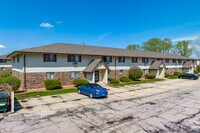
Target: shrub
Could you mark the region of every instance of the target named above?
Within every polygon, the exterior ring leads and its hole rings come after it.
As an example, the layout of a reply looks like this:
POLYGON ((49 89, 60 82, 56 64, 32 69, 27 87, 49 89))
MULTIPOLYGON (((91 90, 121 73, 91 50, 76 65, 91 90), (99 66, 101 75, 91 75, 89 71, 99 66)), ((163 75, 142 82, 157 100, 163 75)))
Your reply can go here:
POLYGON ((47 90, 51 90, 58 89, 62 88, 62 83, 58 80, 46 80, 45 82, 45 86, 47 90))
POLYGON ((196 68, 197 71, 200 72, 200 66, 199 64, 196 68))
POLYGON ((17 79, 19 78, 12 76, 8 76, 10 77, 7 77, 3 79, 3 83, 6 83, 12 86, 13 91, 15 91, 19 89, 21 83, 20 79, 17 79))
POLYGON ((111 78, 107 79, 110 81, 110 84, 119 84, 119 80, 117 79, 111 78))
POLYGON ((165 73, 165 78, 168 78, 170 75, 171 74, 165 73))
POLYGON ((0 71, 0 77, 4 77, 2 78, 7 77, 11 76, 11 73, 7 71, 0 71))
POLYGON ((184 72, 179 72, 175 71, 173 75, 174 76, 181 76, 179 75, 186 73, 184 72))
POLYGON ((153 79, 157 76, 154 74, 147 74, 144 76, 148 79, 153 79))
POLYGON ((131 80, 127 77, 120 77, 119 81, 120 80, 122 82, 131 82, 131 80))
POLYGON ((133 80, 138 80, 140 77, 141 79, 141 77, 143 73, 142 69, 140 67, 134 66, 133 68, 132 66, 129 70, 129 78, 133 80))
POLYGON ((194 74, 199 74, 199 71, 198 70, 194 70, 194 74))
POLYGON ((89 81, 88 81, 84 79, 78 79, 74 80, 73 84, 75 84, 77 86, 88 84, 89 84, 89 81))

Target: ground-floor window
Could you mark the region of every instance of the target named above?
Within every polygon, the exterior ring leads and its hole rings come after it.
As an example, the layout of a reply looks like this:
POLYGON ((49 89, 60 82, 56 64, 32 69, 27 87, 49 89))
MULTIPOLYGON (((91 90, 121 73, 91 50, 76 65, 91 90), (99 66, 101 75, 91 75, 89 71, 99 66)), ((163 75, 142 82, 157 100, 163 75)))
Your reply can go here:
POLYGON ((54 72, 47 72, 46 75, 46 79, 49 80, 54 79, 54 72))
POLYGON ((79 72, 77 71, 72 71, 71 74, 71 79, 74 80, 78 78, 78 76, 79 72))
POLYGON ((147 74, 147 69, 143 69, 143 73, 146 74, 147 74))
POLYGON ((123 75, 124 71, 125 70, 119 70, 119 75, 123 75))
POLYGON ((6 68, 5 67, 1 67, 0 70, 6 70, 6 68))

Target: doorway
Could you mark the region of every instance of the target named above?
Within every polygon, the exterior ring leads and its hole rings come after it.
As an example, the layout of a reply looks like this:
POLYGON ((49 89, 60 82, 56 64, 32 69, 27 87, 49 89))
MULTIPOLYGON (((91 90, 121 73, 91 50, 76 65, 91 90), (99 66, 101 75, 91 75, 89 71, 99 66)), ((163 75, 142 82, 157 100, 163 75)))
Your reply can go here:
POLYGON ((95 82, 99 82, 99 70, 96 70, 95 73, 95 82))

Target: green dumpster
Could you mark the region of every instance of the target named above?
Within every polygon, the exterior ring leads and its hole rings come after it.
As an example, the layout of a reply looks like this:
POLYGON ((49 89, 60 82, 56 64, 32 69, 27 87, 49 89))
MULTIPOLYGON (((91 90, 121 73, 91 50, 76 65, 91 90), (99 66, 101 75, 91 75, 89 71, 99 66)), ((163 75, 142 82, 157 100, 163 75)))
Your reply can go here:
POLYGON ((3 112, 5 113, 8 109, 9 100, 9 96, 7 92, 0 92, 0 112, 4 111, 3 112))

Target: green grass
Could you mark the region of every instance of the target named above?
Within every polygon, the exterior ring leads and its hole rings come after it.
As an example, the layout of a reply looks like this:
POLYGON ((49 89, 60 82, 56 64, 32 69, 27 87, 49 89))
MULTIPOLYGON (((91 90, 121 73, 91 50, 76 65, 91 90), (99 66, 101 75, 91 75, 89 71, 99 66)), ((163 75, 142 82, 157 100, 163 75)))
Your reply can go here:
POLYGON ((166 78, 171 79, 178 79, 178 76, 169 76, 166 78))
POLYGON ((51 90, 39 92, 31 92, 20 94, 15 94, 15 98, 18 100, 20 100, 28 98, 38 97, 47 96, 59 94, 73 93, 77 92, 77 89, 76 88, 73 88, 69 89, 65 89, 51 90))
POLYGON ((152 83, 160 81, 164 81, 164 79, 151 79, 147 80, 135 81, 129 82, 118 84, 110 84, 110 86, 117 87, 128 85, 134 85, 148 83, 152 83))

